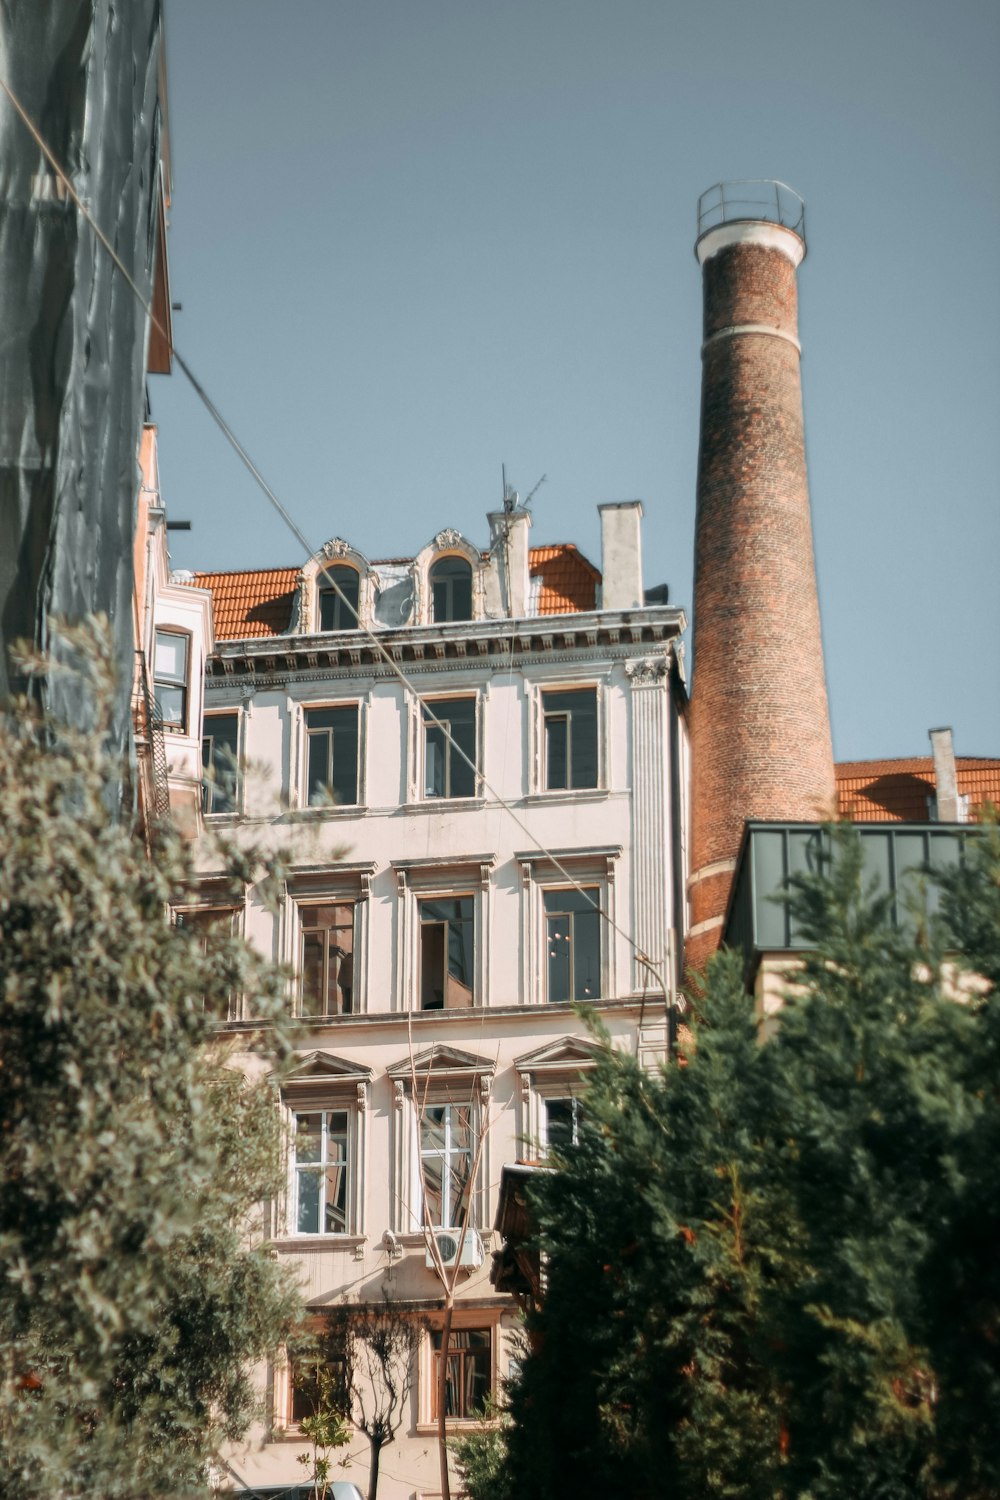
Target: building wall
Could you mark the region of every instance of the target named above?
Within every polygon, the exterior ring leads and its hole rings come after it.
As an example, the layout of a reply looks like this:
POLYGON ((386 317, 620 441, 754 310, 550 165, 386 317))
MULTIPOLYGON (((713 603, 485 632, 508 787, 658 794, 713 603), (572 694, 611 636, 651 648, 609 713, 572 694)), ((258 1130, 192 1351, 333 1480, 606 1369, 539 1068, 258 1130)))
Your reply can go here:
MULTIPOLYGON (((682 802, 683 694, 674 655, 684 616, 664 606, 489 619, 509 590, 498 575, 511 556, 506 545, 484 554, 444 533, 417 558, 415 625, 376 632, 407 681, 403 683, 362 631, 318 632, 317 569, 305 566, 289 633, 214 642, 203 610, 215 580, 199 574, 200 588, 174 580, 163 590, 155 624, 192 632, 193 707, 185 733, 168 737, 172 804, 189 813, 195 735, 236 718, 242 777, 234 808, 202 813, 196 855, 204 875, 204 913, 213 911, 211 825, 291 850, 286 892, 275 916, 251 889, 235 922, 261 950, 289 967, 289 1007, 300 1010, 302 944, 318 905, 354 904, 351 1012, 300 1017, 296 1069, 284 1093, 290 1131, 288 1192, 267 1210, 275 1252, 294 1266, 312 1309, 393 1296, 432 1320, 440 1314, 443 1289, 427 1261, 418 1164, 418 1101, 468 1108, 485 1145, 472 1199, 484 1259, 459 1277, 460 1323, 492 1330, 493 1378, 504 1375, 518 1318, 512 1298, 496 1292, 488 1279, 500 1174, 505 1163, 543 1156, 547 1099, 570 1099, 584 1090, 594 1044, 572 1001, 550 999, 547 891, 567 891, 570 877, 596 893, 602 907, 600 957, 587 972, 589 1001, 617 1046, 639 1051, 650 1064, 665 1054, 667 996, 674 988, 684 873, 675 867, 675 817, 682 802), (349 1127, 347 1213, 338 1233, 298 1232, 292 1119, 330 1110, 349 1127), (468 898, 474 912, 473 1001, 421 1010, 422 901, 468 898), (439 709, 456 697, 475 701, 479 777, 469 797, 426 796, 423 702, 439 709), (566 790, 547 787, 545 710, 558 690, 592 692, 598 708, 597 786, 566 790), (308 806, 309 712, 331 706, 358 710, 358 804, 308 806), (434 623, 426 569, 442 548, 482 562, 473 621, 434 623), (307 620, 311 634, 297 634, 294 620, 307 620)), ((431 1401, 433 1357, 426 1337, 405 1432, 386 1456, 379 1492, 387 1499, 439 1491, 431 1401)), ((233 1465, 254 1484, 294 1483, 303 1476, 295 1456, 307 1446, 289 1418, 288 1373, 280 1366, 259 1372, 271 1414, 233 1465)), ((240 997, 226 1026, 237 1045, 253 1015, 253 997, 240 997)), ((348 1473, 364 1486, 368 1442, 357 1434, 348 1473)), ((618 514, 609 525, 623 590, 629 587, 618 514)), ((360 592, 371 610, 378 591, 360 592)))

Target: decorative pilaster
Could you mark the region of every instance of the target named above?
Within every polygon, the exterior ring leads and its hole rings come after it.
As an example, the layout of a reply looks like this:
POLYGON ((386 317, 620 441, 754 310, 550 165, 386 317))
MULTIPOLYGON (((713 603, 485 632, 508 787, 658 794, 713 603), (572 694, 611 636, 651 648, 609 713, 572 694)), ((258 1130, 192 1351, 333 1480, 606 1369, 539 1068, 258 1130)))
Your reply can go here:
MULTIPOLYGON (((667 985, 671 982, 667 971, 671 906, 669 872, 671 853, 668 716, 669 712, 669 662, 664 654, 627 663, 626 672, 631 684, 631 729, 633 770, 631 886, 632 902, 632 929, 635 941, 667 985)), ((656 986, 651 971, 632 956, 632 986, 638 991, 656 986)))

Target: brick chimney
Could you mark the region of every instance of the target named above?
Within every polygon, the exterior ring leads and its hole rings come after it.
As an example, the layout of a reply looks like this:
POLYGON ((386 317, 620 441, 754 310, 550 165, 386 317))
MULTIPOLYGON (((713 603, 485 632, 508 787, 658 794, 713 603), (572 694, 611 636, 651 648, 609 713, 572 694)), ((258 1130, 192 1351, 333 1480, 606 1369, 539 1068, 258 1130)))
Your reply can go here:
POLYGON ((723 184, 701 198, 696 254, 703 270, 704 315, 703 372, 695 554, 693 668, 691 711, 692 829, 688 963, 697 969, 718 945, 744 822, 749 818, 817 821, 833 811, 835 786, 812 538, 802 415, 796 272, 805 254, 804 204, 781 183, 723 184))

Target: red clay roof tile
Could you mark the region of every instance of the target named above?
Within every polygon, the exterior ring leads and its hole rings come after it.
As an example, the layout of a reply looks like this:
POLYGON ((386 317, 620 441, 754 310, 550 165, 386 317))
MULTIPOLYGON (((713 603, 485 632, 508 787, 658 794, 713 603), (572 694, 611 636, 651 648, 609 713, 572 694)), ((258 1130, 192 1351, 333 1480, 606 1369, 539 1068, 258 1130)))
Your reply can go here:
MULTIPOLYGON (((529 556, 529 572, 532 580, 538 580, 535 610, 540 615, 560 614, 594 610, 596 606, 596 590, 602 575, 578 550, 573 543, 530 548, 529 556)), ((534 597, 536 587, 533 583, 532 593, 534 597)))
MULTIPOLYGON (((933 759, 928 757, 839 763, 836 768, 839 815, 857 821, 927 821, 935 790, 933 759)), ((958 793, 969 798, 968 813, 970 820, 977 821, 986 802, 1000 808, 1000 759, 968 757, 955 757, 958 793)))
POLYGON ((195 574, 195 586, 208 589, 212 593, 215 634, 218 640, 273 636, 288 630, 299 570, 295 568, 195 574))
MULTIPOLYGON (((216 639, 223 640, 280 635, 288 630, 291 620, 298 568, 195 573, 195 585, 209 590, 212 594, 216 639)), ((570 543, 529 549, 529 570, 532 580, 533 609, 539 614, 550 615, 593 610, 596 606, 596 590, 601 578, 600 572, 570 543)), ((413 560, 405 558, 391 561, 402 564, 413 560)))

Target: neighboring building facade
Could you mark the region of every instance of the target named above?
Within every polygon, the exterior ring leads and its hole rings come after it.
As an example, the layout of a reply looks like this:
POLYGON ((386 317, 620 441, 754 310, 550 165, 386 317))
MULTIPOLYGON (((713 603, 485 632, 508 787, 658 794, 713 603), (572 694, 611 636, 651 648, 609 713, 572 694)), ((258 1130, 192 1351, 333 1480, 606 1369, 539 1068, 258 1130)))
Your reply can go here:
MULTIPOLYGON (((416 558, 374 563, 339 538, 294 570, 171 576, 155 558, 163 517, 153 493, 147 513, 153 607, 145 628, 172 810, 196 840, 204 899, 179 920, 233 926, 290 970, 289 1005, 300 1021, 297 1065, 282 1097, 289 1128, 287 1193, 268 1209, 274 1251, 297 1269, 311 1309, 391 1296, 428 1320, 409 1416, 380 1476, 384 1497, 438 1494, 435 1375, 443 1290, 428 1262, 425 1223, 442 1232, 445 1251, 470 1204, 449 1370, 449 1431, 474 1421, 505 1373, 517 1304, 489 1281, 501 1168, 573 1137, 594 1045, 577 1006, 591 1007, 614 1041, 651 1062, 665 1055, 684 919, 682 834, 687 772, 679 646, 683 612, 643 598, 639 502, 601 507, 604 576, 572 546, 529 547, 530 515, 515 506, 492 515, 486 552, 452 530, 440 532, 416 558), (275 919, 250 888, 238 910, 214 894, 212 859, 198 832, 213 823, 293 848, 285 898, 275 919), (466 1188, 478 1141, 483 1144, 476 1180, 466 1188)), ((254 1486, 295 1484, 303 1446, 288 1366, 260 1372, 271 1415, 234 1466, 254 1486)), ((237 1042, 253 1020, 253 996, 233 997, 226 1028, 237 1042)), ((349 1472, 361 1481, 368 1444, 359 1436, 349 1472)))
MULTIPOLYGON (((7 98, 0 98, 0 138, 4 168, 4 213, 0 231, 0 285, 3 301, 3 401, 0 405, 0 696, 22 685, 10 672, 7 648, 21 637, 47 648, 51 616, 74 621, 100 611, 110 619, 121 685, 113 716, 112 739, 125 758, 128 736, 128 698, 134 642, 130 635, 133 527, 138 451, 147 401, 146 376, 171 368, 171 311, 165 231, 171 191, 161 0, 136 0, 124 7, 107 1, 47 0, 46 4, 3 7, 0 37, 8 83, 42 133, 94 220, 105 231, 156 319, 154 325, 7 98)), ((72 683, 55 675, 45 685, 46 700, 56 712, 76 716, 82 710, 72 683)))

